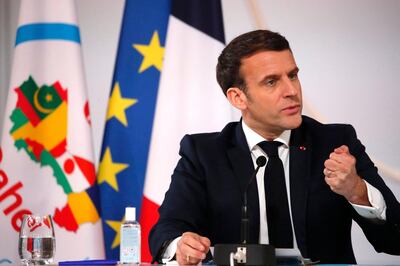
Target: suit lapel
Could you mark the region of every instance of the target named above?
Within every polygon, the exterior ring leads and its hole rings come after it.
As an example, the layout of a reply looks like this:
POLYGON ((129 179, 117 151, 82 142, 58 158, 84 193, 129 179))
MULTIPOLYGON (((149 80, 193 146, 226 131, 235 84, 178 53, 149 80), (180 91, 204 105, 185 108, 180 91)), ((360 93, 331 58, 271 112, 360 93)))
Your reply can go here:
POLYGON ((306 216, 307 200, 309 179, 310 177, 311 158, 310 158, 312 149, 311 142, 307 137, 304 127, 302 127, 292 130, 290 142, 290 187, 292 216, 297 243, 300 250, 304 256, 307 256, 306 243, 306 216))
MULTIPOLYGON (((234 142, 233 142, 231 147, 227 150, 227 154, 234 172, 237 181, 240 187, 241 197, 243 197, 244 192, 249 182, 249 180, 254 170, 254 166, 252 161, 251 156, 245 136, 240 122, 236 127, 234 142)), ((247 192, 248 198, 248 206, 250 222, 250 226, 249 239, 250 243, 258 243, 259 233, 259 205, 257 184, 256 180, 253 180, 250 185, 247 192)))

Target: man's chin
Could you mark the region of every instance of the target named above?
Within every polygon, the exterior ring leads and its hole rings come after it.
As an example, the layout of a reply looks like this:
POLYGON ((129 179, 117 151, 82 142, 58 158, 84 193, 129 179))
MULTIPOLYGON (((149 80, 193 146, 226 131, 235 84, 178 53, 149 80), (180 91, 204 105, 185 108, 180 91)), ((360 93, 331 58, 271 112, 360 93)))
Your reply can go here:
POLYGON ((294 129, 300 127, 300 126, 302 122, 302 117, 300 113, 299 115, 298 115, 291 117, 289 121, 288 120, 287 129, 291 130, 292 129, 294 129))

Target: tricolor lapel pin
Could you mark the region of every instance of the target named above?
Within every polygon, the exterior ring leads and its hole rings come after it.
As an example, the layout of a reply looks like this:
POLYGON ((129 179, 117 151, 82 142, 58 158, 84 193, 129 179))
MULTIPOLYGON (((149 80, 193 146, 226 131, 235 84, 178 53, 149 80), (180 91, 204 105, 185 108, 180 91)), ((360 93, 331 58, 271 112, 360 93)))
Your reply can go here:
POLYGON ((305 151, 306 149, 306 147, 305 146, 301 146, 298 148, 302 151, 305 151))

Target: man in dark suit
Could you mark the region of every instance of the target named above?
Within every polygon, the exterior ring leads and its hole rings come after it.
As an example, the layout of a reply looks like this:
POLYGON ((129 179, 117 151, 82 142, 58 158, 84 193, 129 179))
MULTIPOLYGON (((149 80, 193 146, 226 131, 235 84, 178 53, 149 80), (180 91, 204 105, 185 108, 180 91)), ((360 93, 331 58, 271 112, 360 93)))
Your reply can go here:
POLYGON ((271 243, 278 247, 298 247, 304 257, 323 263, 356 263, 351 244, 351 224, 354 219, 361 227, 370 242, 378 252, 400 254, 400 204, 378 174, 376 168, 365 152, 365 148, 358 139, 352 126, 337 124, 324 125, 311 118, 301 115, 302 107, 301 86, 298 77, 298 68, 287 40, 280 34, 265 30, 258 30, 241 35, 228 44, 218 59, 217 79, 229 102, 243 113, 241 121, 228 124, 221 132, 204 134, 187 135, 181 140, 180 159, 172 176, 170 187, 159 210, 160 217, 150 234, 150 249, 156 261, 174 256, 179 264, 196 264, 205 258, 211 245, 222 243, 240 243, 241 210, 244 192, 256 165, 256 159, 260 156, 266 156, 269 162, 273 156, 262 147, 265 141, 278 143, 278 154, 284 182, 283 195, 279 209, 287 209, 288 227, 277 236, 288 234, 289 244, 281 244, 275 238, 271 220, 277 214, 268 207, 274 199, 268 197, 275 191, 267 189, 269 167, 261 167, 255 179, 248 187, 248 205, 250 222, 249 243, 271 243))

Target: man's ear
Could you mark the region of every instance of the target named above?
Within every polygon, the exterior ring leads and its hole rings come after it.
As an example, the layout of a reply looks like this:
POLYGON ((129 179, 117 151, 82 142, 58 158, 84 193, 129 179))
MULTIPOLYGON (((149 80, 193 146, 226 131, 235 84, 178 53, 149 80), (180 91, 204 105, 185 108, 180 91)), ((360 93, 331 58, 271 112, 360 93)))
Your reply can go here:
POLYGON ((232 87, 227 90, 227 98, 231 104, 231 105, 240 110, 243 110, 247 108, 247 98, 244 92, 240 89, 236 87, 232 87))

